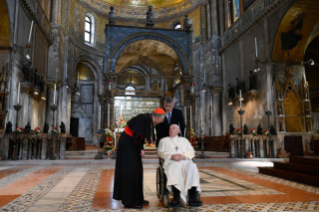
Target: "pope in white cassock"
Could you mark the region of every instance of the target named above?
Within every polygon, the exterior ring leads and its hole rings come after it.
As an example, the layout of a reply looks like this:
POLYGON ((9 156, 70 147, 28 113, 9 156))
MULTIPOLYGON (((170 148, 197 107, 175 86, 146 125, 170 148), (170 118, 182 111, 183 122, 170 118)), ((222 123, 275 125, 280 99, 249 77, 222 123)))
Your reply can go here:
POLYGON ((165 173, 167 177, 167 188, 171 193, 173 190, 174 196, 173 200, 169 204, 170 207, 180 207, 180 198, 186 203, 187 196, 189 200, 188 203, 191 206, 201 206, 202 202, 199 198, 198 192, 201 192, 200 183, 200 179, 198 171, 197 166, 191 159, 195 156, 195 152, 189 141, 183 137, 179 137, 178 134, 180 132, 179 128, 176 124, 172 124, 169 129, 169 137, 162 138, 159 143, 158 150, 158 156, 164 160, 163 167, 165 173))

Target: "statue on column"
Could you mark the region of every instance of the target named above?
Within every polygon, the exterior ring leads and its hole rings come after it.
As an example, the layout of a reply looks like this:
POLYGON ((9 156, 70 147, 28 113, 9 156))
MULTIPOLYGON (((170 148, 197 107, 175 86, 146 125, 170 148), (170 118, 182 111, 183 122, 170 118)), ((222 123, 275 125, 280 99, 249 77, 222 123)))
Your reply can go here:
POLYGON ((184 20, 184 30, 189 31, 190 31, 192 25, 189 23, 188 15, 185 15, 184 20))
POLYGON ((146 22, 146 27, 153 27, 154 25, 154 15, 152 10, 152 6, 150 6, 149 5, 148 10, 146 14, 147 16, 146 20, 147 24, 146 22))
POLYGON ((252 72, 254 71, 250 71, 249 82, 249 91, 253 90, 257 90, 257 76, 252 72))
POLYGON ((31 68, 31 64, 33 63, 29 62, 27 63, 29 64, 24 65, 22 69, 22 71, 24 75, 24 81, 32 82, 31 81, 33 73, 32 69, 31 68))
POLYGON ((109 18, 109 25, 113 26, 114 24, 115 26, 115 19, 114 6, 112 6, 110 7, 109 18))
POLYGON ((38 71, 39 70, 35 69, 34 76, 34 87, 39 87, 40 75, 39 77, 38 71))

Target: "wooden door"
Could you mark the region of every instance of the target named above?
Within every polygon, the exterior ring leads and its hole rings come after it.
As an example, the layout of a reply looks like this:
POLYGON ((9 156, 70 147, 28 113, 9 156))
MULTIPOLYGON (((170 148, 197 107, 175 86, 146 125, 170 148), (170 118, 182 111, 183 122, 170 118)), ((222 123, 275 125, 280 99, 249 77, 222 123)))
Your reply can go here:
POLYGON ((284 139, 284 147, 287 152, 291 153, 291 156, 303 156, 303 147, 302 136, 285 136, 284 139))

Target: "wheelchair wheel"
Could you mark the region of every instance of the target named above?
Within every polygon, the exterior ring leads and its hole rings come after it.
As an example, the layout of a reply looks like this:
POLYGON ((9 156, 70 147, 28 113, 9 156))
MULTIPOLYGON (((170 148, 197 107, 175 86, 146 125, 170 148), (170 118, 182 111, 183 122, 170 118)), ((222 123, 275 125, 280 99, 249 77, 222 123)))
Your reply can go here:
POLYGON ((161 169, 159 168, 157 168, 156 177, 156 186, 157 196, 160 202, 161 201, 163 200, 162 183, 162 176, 163 178, 161 171, 161 169))

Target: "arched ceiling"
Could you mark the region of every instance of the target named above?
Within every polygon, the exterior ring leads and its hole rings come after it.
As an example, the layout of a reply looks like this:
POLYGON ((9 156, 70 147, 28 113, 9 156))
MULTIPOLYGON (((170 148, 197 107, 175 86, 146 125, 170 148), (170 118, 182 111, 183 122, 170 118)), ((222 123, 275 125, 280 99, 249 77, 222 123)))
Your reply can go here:
POLYGON ((95 80, 94 74, 93 73, 91 69, 86 64, 79 62, 76 67, 76 79, 78 79, 78 75, 80 80, 95 80))
MULTIPOLYGON (((177 64, 182 64, 176 52, 170 47, 166 44, 159 41, 146 39, 145 40, 137 41, 130 44, 124 48, 120 54, 116 63, 115 69, 115 73, 119 73, 126 69, 131 67, 135 65, 142 65, 150 67, 157 71, 159 75, 170 76, 176 76, 175 69, 177 64)), ((176 80, 172 79, 166 79, 167 85, 171 88, 176 80)), ((178 76, 180 76, 180 70, 178 76)), ((180 68, 183 69, 183 67, 180 68)))
POLYGON ((154 9, 155 8, 165 7, 176 4, 177 3, 185 1, 183 0, 103 0, 104 2, 118 6, 122 6, 141 7, 145 7, 149 5, 152 5, 154 9))
POLYGON ((202 2, 201 0, 80 0, 80 1, 101 12, 106 14, 107 16, 110 10, 110 6, 114 6, 115 17, 134 19, 141 19, 146 20, 146 15, 145 15, 149 5, 153 6, 154 18, 159 19, 163 18, 164 19, 176 15, 194 8, 202 2))
POLYGON ((125 69, 134 65, 145 65, 154 68, 159 74, 166 75, 171 75, 173 74, 176 63, 181 64, 179 57, 173 49, 167 45, 161 42, 154 40, 143 40, 137 41, 132 43, 124 48, 120 54, 116 63, 115 72, 118 73, 125 69))
POLYGON ((278 29, 275 40, 273 50, 272 60, 280 62, 303 62, 305 50, 309 39, 315 27, 319 21, 319 1, 309 0, 297 0, 290 8, 285 15, 282 20, 278 29))
POLYGON ((5 0, 0 0, 0 14, 3 14, 1 15, 0 30, 0 47, 10 47, 11 45, 11 37, 10 28, 9 17, 5 0))

